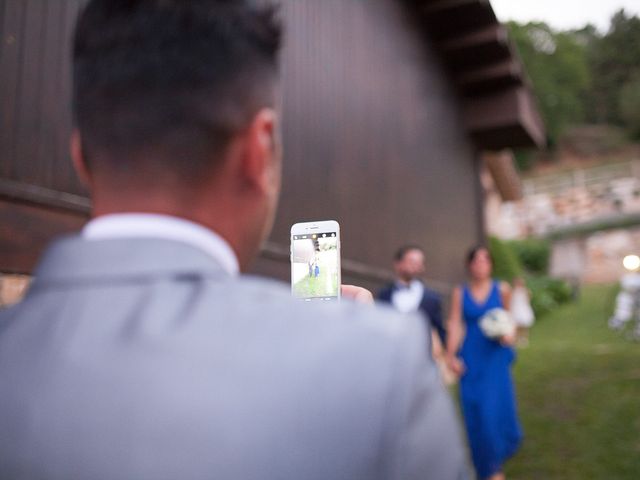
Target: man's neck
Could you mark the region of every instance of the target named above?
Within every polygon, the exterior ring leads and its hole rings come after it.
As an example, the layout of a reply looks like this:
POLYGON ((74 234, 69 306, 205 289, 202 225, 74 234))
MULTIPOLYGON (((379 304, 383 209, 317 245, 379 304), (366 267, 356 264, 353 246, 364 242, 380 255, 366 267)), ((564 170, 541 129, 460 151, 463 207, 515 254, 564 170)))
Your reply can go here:
POLYGON ((252 224, 251 219, 254 214, 250 203, 235 193, 233 185, 221 183, 210 184, 207 189, 203 186, 195 186, 191 189, 145 187, 143 196, 140 188, 125 183, 119 190, 111 183, 92 186, 93 218, 106 215, 134 213, 166 215, 183 219, 197 224, 214 232, 225 240, 233 250, 242 271, 246 271, 259 248, 255 233, 249 230, 252 224))
MULTIPOLYGON (((117 206, 112 206, 106 209, 103 205, 97 204, 93 211, 92 218, 96 219, 108 216, 134 214, 166 216, 183 220, 196 224, 208 230, 213 232, 224 240, 232 250, 240 266, 240 269, 244 271, 248 262, 242 252, 246 250, 242 246, 242 237, 238 232, 237 225, 225 219, 224 214, 217 216, 211 215, 210 213, 206 216, 201 214, 203 210, 194 205, 190 212, 175 206, 149 205, 132 205, 125 208, 117 208, 117 206)), ((211 207, 211 211, 226 211, 221 207, 211 207)))

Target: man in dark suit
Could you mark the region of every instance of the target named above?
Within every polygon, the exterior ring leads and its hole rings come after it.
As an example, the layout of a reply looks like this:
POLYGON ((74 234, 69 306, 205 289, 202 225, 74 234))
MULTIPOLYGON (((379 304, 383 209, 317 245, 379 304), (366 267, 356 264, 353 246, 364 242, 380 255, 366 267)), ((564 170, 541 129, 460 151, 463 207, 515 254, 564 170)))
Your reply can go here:
POLYGON ((399 248, 394 257, 394 270, 396 274, 396 281, 383 288, 379 293, 377 299, 382 302, 392 304, 399 312, 408 313, 420 311, 436 331, 443 345, 446 345, 446 335, 442 315, 441 296, 436 292, 426 287, 419 277, 424 274, 425 268, 424 251, 419 247, 412 244, 399 248))

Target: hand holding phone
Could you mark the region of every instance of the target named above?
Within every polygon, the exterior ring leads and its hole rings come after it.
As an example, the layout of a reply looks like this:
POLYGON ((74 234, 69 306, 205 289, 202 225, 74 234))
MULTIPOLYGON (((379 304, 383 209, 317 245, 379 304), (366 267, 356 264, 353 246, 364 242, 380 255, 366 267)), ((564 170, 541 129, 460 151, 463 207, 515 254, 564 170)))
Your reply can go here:
POLYGON ((374 299, 373 294, 368 290, 362 287, 351 285, 341 285, 341 294, 342 298, 347 298, 352 300, 358 303, 369 304, 374 304, 374 299))

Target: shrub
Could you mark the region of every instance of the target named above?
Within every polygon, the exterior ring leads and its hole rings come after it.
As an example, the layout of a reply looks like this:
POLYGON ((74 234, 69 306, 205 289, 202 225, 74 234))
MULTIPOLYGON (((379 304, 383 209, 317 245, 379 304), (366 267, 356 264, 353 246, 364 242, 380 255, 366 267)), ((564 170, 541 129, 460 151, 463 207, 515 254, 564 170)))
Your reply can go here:
POLYGON ((489 249, 493 258, 493 273, 494 277, 505 281, 512 282, 514 279, 523 275, 523 269, 517 255, 508 243, 495 237, 489 237, 489 249))
POLYGON ((532 238, 521 240, 514 240, 507 243, 514 251, 525 270, 531 273, 540 274, 546 274, 548 270, 551 249, 548 241, 543 239, 537 239, 532 238))
POLYGON ((550 245, 546 240, 531 239, 516 241, 504 241, 495 237, 490 237, 489 246, 494 262, 494 277, 511 283, 516 277, 524 277, 531 296, 531 304, 535 314, 539 318, 572 298, 572 288, 566 281, 550 277, 545 274, 547 270, 550 256, 550 245))
POLYGON ((551 311, 557 307, 571 300, 572 296, 572 288, 566 281, 542 275, 527 275, 526 281, 527 286, 531 293, 531 304, 537 318, 551 311))

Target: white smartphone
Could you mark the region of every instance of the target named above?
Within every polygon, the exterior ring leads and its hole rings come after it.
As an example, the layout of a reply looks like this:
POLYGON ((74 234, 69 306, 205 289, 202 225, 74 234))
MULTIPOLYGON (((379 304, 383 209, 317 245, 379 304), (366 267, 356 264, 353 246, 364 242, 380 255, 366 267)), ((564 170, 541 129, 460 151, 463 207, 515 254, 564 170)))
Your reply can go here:
POLYGON ((325 221, 295 223, 291 229, 291 276, 292 294, 297 298, 307 301, 334 301, 340 299, 341 272, 340 259, 340 228, 338 222, 331 220, 325 221))

